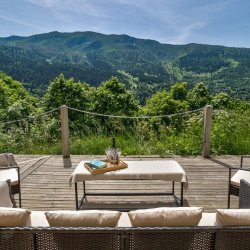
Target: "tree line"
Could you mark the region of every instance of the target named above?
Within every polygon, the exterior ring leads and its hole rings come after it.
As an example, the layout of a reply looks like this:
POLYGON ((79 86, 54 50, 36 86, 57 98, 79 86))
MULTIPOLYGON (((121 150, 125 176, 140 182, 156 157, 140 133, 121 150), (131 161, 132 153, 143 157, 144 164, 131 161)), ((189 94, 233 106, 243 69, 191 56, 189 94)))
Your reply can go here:
MULTIPOLYGON (((250 107, 248 103, 231 98, 228 94, 222 92, 215 95, 211 95, 207 86, 201 82, 197 83, 193 88, 189 89, 188 83, 184 82, 175 83, 169 90, 164 89, 155 93, 146 100, 144 105, 140 105, 136 98, 117 77, 113 77, 106 81, 104 81, 97 86, 93 87, 86 83, 76 81, 72 78, 66 79, 62 73, 52 81, 45 92, 44 96, 40 98, 32 96, 23 86, 20 82, 14 80, 9 76, 0 72, 0 126, 2 138, 2 149, 13 142, 14 142, 22 148, 29 143, 34 144, 34 141, 40 141, 40 147, 44 147, 45 143, 54 143, 59 141, 60 137, 60 121, 58 115, 52 114, 33 120, 23 121, 23 117, 35 116, 59 107, 64 104, 71 108, 100 114, 126 116, 130 117, 139 116, 163 116, 158 118, 151 118, 143 120, 131 119, 116 119, 111 117, 95 116, 81 112, 70 112, 69 115, 71 134, 75 139, 86 136, 100 135, 109 137, 113 134, 130 138, 137 138, 140 134, 139 140, 142 144, 146 142, 157 145, 157 141, 163 141, 165 144, 171 140, 176 144, 173 138, 176 136, 182 136, 182 143, 186 143, 186 153, 198 153, 198 148, 192 140, 193 145, 189 145, 188 138, 184 138, 187 131, 192 132, 196 140, 200 140, 202 128, 201 118, 203 117, 198 113, 184 117, 176 115, 172 117, 168 115, 181 113, 192 110, 197 110, 202 108, 207 104, 212 104, 215 109, 232 111, 236 114, 242 112, 244 117, 249 117, 250 107), (6 123, 10 121, 17 121, 12 123, 6 123)), ((218 127, 222 120, 220 120, 217 126, 218 127)))

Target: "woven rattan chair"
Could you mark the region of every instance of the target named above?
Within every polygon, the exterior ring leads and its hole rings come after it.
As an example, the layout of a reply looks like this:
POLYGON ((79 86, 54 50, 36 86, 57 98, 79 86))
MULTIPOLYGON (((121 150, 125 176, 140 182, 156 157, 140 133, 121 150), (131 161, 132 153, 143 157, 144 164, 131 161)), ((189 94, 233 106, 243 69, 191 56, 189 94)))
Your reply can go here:
POLYGON ((239 199, 239 208, 250 208, 250 183, 246 182, 248 181, 242 180, 240 182, 239 199))
POLYGON ((5 154, 0 154, 0 181, 5 181, 9 179, 10 180, 11 188, 11 195, 19 194, 19 207, 21 207, 21 196, 20 177, 20 171, 19 167, 16 162, 14 158, 13 154, 3 153, 5 154))
POLYGON ((241 156, 241 160, 240 167, 229 167, 229 176, 228 195, 228 206, 226 207, 230 208, 230 195, 232 195, 239 196, 240 186, 240 181, 243 180, 250 182, 250 168, 243 167, 243 159, 246 158, 250 158, 250 156, 241 156), (237 170, 237 171, 232 177, 232 170, 237 170))

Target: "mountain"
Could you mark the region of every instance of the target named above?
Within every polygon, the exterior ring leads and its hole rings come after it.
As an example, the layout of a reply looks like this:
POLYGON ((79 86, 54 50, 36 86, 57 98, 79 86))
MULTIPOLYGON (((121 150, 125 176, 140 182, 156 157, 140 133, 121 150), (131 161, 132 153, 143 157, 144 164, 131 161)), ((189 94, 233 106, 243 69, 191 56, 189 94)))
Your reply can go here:
POLYGON ((108 79, 112 76, 118 76, 139 98, 143 102, 151 94, 161 89, 170 87, 174 82, 187 81, 190 88, 201 81, 208 85, 212 93, 223 91, 237 98, 250 101, 250 48, 233 48, 221 46, 196 44, 178 45, 162 44, 153 40, 139 39, 125 35, 105 35, 93 32, 82 32, 66 33, 52 32, 49 33, 24 37, 13 36, 5 38, 0 38, 0 70, 22 82, 27 89, 41 96, 52 79, 62 73, 68 78, 73 77, 77 80, 96 86, 101 82, 108 79))

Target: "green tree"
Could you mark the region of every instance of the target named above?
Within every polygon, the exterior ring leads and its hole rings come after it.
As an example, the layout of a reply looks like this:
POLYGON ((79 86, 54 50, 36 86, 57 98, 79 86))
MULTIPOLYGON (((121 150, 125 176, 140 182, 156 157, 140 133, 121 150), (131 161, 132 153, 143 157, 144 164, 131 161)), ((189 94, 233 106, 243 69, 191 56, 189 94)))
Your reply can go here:
MULTIPOLYGON (((182 112, 188 109, 188 105, 186 101, 176 100, 175 101, 172 97, 172 92, 168 93, 166 90, 162 90, 164 91, 158 92, 148 99, 146 104, 143 110, 146 115, 155 116, 160 115, 158 116, 163 116, 182 112)), ((153 118, 150 120, 152 128, 156 132, 158 137, 159 137, 159 132, 160 134, 161 125, 165 126, 169 126, 171 122, 173 126, 174 131, 176 129, 179 131, 181 128, 182 121, 178 118, 180 117, 172 118, 171 119, 167 116, 166 117, 158 118, 153 118)), ((167 133, 166 131, 162 133, 167 133)))
POLYGON ((38 100, 30 95, 28 91, 26 91, 20 82, 14 80, 9 76, 5 74, 0 72, 0 117, 2 121, 18 120, 19 119, 26 117, 35 113, 36 113, 36 109, 38 101, 38 100))
POLYGON ((118 115, 131 116, 136 115, 139 109, 139 105, 132 93, 126 89, 125 85, 120 82, 117 77, 113 77, 109 80, 104 82, 98 87, 96 92, 95 95, 94 110, 99 113, 106 114, 114 114, 118 115))
POLYGON ((227 108, 229 107, 231 103, 231 99, 229 95, 223 92, 221 92, 216 95, 212 97, 212 104, 214 107, 215 108, 227 108))
MULTIPOLYGON (((119 81, 117 77, 112 77, 111 79, 102 83, 97 89, 95 93, 94 103, 93 108, 94 112, 102 114, 111 115, 130 116, 134 116, 138 114, 139 109, 139 105, 132 93, 126 89, 125 85, 119 81)), ((124 132, 130 130, 136 123, 136 121, 131 119, 122 119, 114 118, 98 117, 97 119, 102 127, 108 131, 111 130, 114 132, 124 132)))
POLYGON ((201 108, 208 104, 210 104, 209 103, 211 99, 209 93, 208 87, 204 84, 201 82, 199 83, 197 83, 192 90, 188 93, 187 98, 188 101, 190 105, 191 109, 196 109, 201 108))
POLYGON ((47 91, 44 96, 43 101, 46 108, 47 109, 58 108, 62 105, 66 105, 72 108, 78 108, 84 110, 90 109, 89 108, 91 104, 91 96, 93 91, 92 89, 88 84, 79 82, 74 82, 74 78, 66 79, 65 79, 63 74, 61 74, 53 80, 47 90, 47 91))
POLYGON ((177 83, 172 86, 170 91, 171 95, 174 100, 179 100, 183 101, 186 100, 187 94, 188 92, 187 87, 187 83, 185 82, 180 82, 182 83, 177 83))

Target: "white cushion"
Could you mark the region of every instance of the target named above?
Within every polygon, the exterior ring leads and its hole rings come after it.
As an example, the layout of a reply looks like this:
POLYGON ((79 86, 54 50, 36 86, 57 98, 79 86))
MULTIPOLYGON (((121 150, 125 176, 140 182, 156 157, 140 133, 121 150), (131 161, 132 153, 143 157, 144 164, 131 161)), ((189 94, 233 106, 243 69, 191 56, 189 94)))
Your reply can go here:
POLYGON ((26 209, 16 208, 12 208, 0 207, 0 226, 4 227, 5 226, 26 226, 28 222, 30 219, 30 215, 31 211, 26 209))
POLYGON ((18 173, 16 168, 6 169, 1 169, 0 167, 0 181, 4 181, 8 179, 12 180, 11 181, 11 185, 15 185, 18 184, 18 173))
POLYGON ((199 222, 198 226, 216 226, 216 213, 204 213, 203 211, 202 216, 202 217, 200 221, 199 222))
POLYGON ((31 211, 30 218, 31 220, 29 226, 34 227, 49 227, 49 224, 46 218, 44 211, 31 211))
POLYGON ((171 208, 161 207, 163 208, 145 209, 132 211, 128 213, 132 226, 137 227, 168 227, 174 226, 178 227, 191 226, 197 226, 202 216, 203 208, 195 207, 179 207, 171 208))
POLYGON ((118 225, 116 226, 121 227, 132 227, 132 225, 127 212, 122 212, 122 214, 118 222, 118 225))
POLYGON ((4 181, 0 181, 0 207, 13 207, 13 205, 10 198, 10 192, 8 183, 4 181))
POLYGON ((243 179, 250 183, 250 171, 238 170, 231 179, 231 184, 235 185, 236 186, 240 187, 240 180, 243 179))
POLYGON ((122 213, 117 211, 85 210, 87 211, 55 211, 45 212, 46 217, 50 226, 61 227, 116 227, 118 223, 120 217, 122 213))
POLYGON ((250 209, 217 209, 216 212, 216 223, 217 225, 226 226, 250 226, 250 209))

